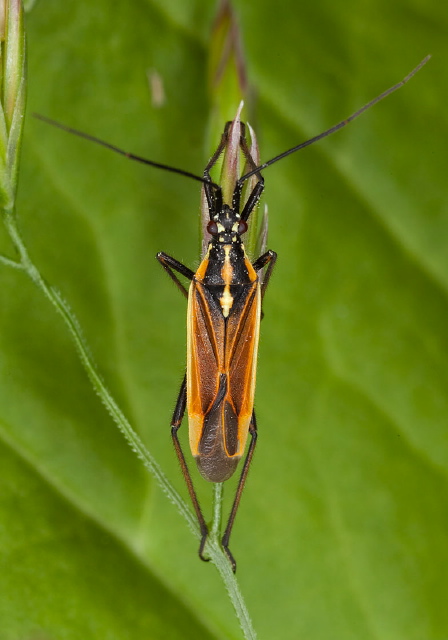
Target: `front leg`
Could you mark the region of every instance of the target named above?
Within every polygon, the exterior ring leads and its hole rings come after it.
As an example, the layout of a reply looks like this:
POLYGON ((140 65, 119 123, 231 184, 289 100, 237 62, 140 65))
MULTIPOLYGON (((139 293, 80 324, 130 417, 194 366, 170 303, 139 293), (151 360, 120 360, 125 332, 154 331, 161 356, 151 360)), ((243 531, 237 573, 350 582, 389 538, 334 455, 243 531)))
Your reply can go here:
POLYGON ((194 272, 180 262, 168 255, 160 251, 156 256, 157 259, 181 292, 188 299, 188 291, 181 282, 174 272, 176 271, 191 281, 194 276, 194 272))
POLYGON ((264 276, 261 286, 261 295, 263 300, 274 267, 277 259, 277 253, 271 250, 269 250, 261 256, 253 263, 253 267, 257 272, 262 269, 268 264, 268 267, 264 276))

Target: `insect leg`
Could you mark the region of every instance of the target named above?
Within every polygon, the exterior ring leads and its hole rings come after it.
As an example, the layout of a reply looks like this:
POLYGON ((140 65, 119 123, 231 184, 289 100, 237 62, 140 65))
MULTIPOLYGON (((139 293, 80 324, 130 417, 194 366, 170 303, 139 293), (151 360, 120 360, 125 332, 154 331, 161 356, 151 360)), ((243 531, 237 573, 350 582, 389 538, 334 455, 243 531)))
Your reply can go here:
POLYGON ((192 280, 194 276, 194 272, 178 261, 163 252, 159 252, 156 257, 159 262, 184 296, 188 298, 188 292, 187 290, 175 274, 174 271, 176 271, 185 277, 189 280, 192 280))
POLYGON ((251 435, 251 440, 244 464, 238 484, 233 504, 222 540, 222 546, 231 564, 234 574, 236 570, 236 562, 229 548, 229 541, 235 518, 237 512, 252 458, 257 440, 257 430, 255 412, 254 410, 249 428, 249 432, 251 435))
MULTIPOLYGON (((257 204, 259 200, 264 189, 264 180, 261 176, 259 180, 256 184, 249 196, 243 209, 241 213, 241 220, 247 221, 254 208, 257 204)), ((239 188, 242 188, 243 184, 242 182, 239 188)), ((235 190, 236 193, 238 186, 235 190)), ((239 195, 238 200, 239 202, 239 195)))
POLYGON ((223 134, 222 134, 220 142, 216 150, 206 166, 203 173, 205 178, 211 180, 210 171, 216 163, 219 157, 223 151, 227 143, 228 137, 228 131, 232 123, 232 120, 226 123, 223 134))
POLYGON ((208 528, 205 522, 199 503, 193 484, 189 470, 178 437, 177 432, 180 427, 185 413, 187 396, 187 385, 185 376, 181 386, 171 423, 171 433, 175 449, 187 487, 191 499, 198 521, 201 536, 201 540, 199 548, 199 556, 204 562, 210 559, 203 557, 203 552, 208 533, 208 528))
POLYGON ((277 253, 269 249, 266 253, 261 256, 253 263, 253 267, 257 272, 262 269, 267 265, 268 267, 264 276, 261 287, 261 295, 263 300, 272 272, 276 262, 277 257, 277 253))
MULTIPOLYGON (((264 179, 260 172, 256 172, 257 182, 250 194, 241 213, 241 220, 247 221, 250 215, 260 198, 264 188, 264 179)), ((257 167, 255 162, 251 155, 245 136, 245 129, 242 123, 242 134, 240 140, 240 146, 248 163, 253 171, 255 171, 257 167)), ((238 180, 234 191, 234 195, 232 205, 235 210, 239 212, 240 206, 240 200, 244 182, 245 181, 238 180)))
POLYGON ((210 171, 216 163, 223 151, 228 141, 228 132, 232 122, 227 122, 219 144, 216 150, 206 166, 203 173, 204 178, 209 182, 204 182, 204 189, 207 201, 209 211, 212 212, 220 209, 222 205, 222 194, 221 189, 216 189, 211 179, 210 171), (215 203, 215 196, 219 200, 215 203))

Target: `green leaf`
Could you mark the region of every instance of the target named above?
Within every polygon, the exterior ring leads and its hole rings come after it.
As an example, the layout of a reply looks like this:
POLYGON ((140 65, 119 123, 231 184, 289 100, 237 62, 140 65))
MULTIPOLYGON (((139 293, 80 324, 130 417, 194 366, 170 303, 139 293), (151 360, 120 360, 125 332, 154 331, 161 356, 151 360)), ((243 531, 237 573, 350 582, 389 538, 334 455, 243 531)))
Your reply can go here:
POLYGON ((2 472, 0 508, 2 551, 0 579, 0 618, 2 622, 2 640, 15 640, 19 638, 125 638, 129 637, 172 638, 208 638, 212 637, 191 611, 167 587, 163 579, 159 579, 124 545, 72 505, 35 471, 8 447, 2 444, 0 454, 2 472))
MULTIPOLYGON (((445 178, 447 14, 442 2, 295 3, 241 2, 234 2, 241 26, 249 78, 258 95, 256 127, 262 161, 329 127, 402 78, 429 52, 434 58, 408 85, 336 135, 266 170, 266 195, 270 216, 269 246, 280 254, 265 302, 257 391, 259 442, 231 542, 242 587, 260 639, 353 640, 443 640, 448 632, 446 600, 448 439, 447 434, 448 217, 445 178)), ((24 274, 0 265, 0 436, 2 440, 1 546, 0 619, 3 640, 23 638, 241 638, 241 633, 215 570, 197 559, 197 541, 133 455, 91 389, 62 321, 24 274)), ((183 496, 187 496, 170 440, 169 421, 185 366, 185 304, 153 257, 162 249, 192 267, 197 265, 199 189, 194 182, 137 165, 30 118, 26 123, 17 210, 29 252, 47 280, 60 289, 79 318, 103 377, 144 441, 183 496)), ((208 157, 207 40, 215 8, 209 2, 39 1, 28 16, 29 108, 152 159, 200 173, 208 157), (162 107, 153 106, 146 73, 155 69, 163 82, 166 100, 162 107)), ((206 514, 210 514, 212 487, 195 476, 206 514)), ((15 257, 2 230, 0 253, 15 257)), ((230 500, 235 483, 230 481, 225 493, 230 500)))

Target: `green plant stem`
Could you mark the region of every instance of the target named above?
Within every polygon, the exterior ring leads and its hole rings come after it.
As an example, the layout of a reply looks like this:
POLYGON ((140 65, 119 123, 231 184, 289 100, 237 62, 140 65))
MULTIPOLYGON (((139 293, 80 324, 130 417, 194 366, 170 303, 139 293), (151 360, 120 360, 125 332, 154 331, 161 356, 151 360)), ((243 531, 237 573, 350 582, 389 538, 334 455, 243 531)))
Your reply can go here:
POLYGON ((224 487, 223 483, 215 483, 213 486, 213 519, 212 524, 210 530, 210 539, 217 539, 221 530, 222 512, 223 495, 224 491, 224 487))
MULTIPOLYGON (((30 258, 17 226, 17 221, 13 208, 3 209, 3 217, 6 229, 20 258, 20 263, 0 255, 0 263, 16 269, 22 269, 31 279, 51 303, 65 323, 74 341, 83 365, 94 388, 106 408, 131 447, 155 479, 162 490, 176 507, 195 536, 200 540, 200 533, 196 519, 189 507, 174 488, 129 422, 110 393, 98 372, 76 317, 58 291, 46 282, 30 258)), ((215 485, 213 522, 209 539, 206 546, 206 551, 222 578, 246 639, 255 640, 256 636, 250 617, 237 581, 227 558, 220 545, 219 535, 222 507, 222 485, 215 485)))
POLYGON ((19 262, 14 261, 7 257, 0 254, 0 263, 6 266, 19 270, 23 270, 23 265, 19 262))
POLYGON ((224 488, 224 483, 215 483, 213 486, 213 520, 210 528, 209 541, 209 546, 214 548, 216 555, 213 561, 225 584, 230 598, 239 619, 246 638, 256 640, 256 634, 248 614, 244 601, 240 592, 230 592, 229 585, 235 577, 232 571, 231 566, 227 557, 223 552, 220 542, 224 488))

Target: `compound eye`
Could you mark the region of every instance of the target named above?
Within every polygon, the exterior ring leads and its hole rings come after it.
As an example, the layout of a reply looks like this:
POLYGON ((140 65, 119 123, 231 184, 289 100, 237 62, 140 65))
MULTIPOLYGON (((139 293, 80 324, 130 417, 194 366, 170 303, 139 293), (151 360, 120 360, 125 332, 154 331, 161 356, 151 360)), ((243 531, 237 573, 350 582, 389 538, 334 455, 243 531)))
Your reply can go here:
POLYGON ((248 225, 246 221, 240 221, 239 226, 238 224, 238 229, 237 233, 240 235, 244 234, 247 230, 248 229, 248 225))
POLYGON ((209 234, 214 236, 218 234, 218 226, 216 222, 212 220, 208 222, 207 226, 207 230, 209 234))

